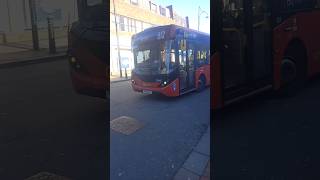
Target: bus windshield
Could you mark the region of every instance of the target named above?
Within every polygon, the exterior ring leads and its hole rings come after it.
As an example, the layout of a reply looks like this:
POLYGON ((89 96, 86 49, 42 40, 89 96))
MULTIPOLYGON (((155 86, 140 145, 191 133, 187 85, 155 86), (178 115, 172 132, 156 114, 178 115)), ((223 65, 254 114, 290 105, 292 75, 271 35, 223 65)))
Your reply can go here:
POLYGON ((135 70, 140 74, 168 74, 174 70, 175 66, 175 50, 171 47, 173 47, 173 40, 168 40, 164 41, 155 41, 147 43, 142 43, 139 47, 139 45, 132 51, 134 51, 135 63, 135 70))

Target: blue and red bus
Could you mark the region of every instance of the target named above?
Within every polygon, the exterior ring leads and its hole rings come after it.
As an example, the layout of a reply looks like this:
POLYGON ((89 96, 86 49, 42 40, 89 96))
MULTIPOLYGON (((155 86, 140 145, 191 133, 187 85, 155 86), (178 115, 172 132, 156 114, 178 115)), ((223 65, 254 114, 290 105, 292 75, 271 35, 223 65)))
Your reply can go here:
POLYGON ((86 95, 105 98, 107 89, 107 54, 106 50, 108 45, 107 38, 107 0, 78 0, 79 20, 73 23, 69 33, 68 52, 71 77, 73 86, 76 92, 86 95))
POLYGON ((197 31, 175 25, 166 25, 149 28, 137 34, 132 37, 132 48, 134 56, 134 63, 135 67, 132 71, 132 87, 134 91, 140 92, 148 94, 157 93, 172 97, 178 96, 195 90, 203 90, 205 87, 210 85, 210 35, 197 31))
POLYGON ((320 0, 252 0, 248 1, 244 0, 213 0, 213 25, 212 64, 212 93, 212 108, 216 110, 232 103, 266 90, 274 90, 291 94, 295 94, 296 90, 300 89, 306 80, 320 72, 320 0))

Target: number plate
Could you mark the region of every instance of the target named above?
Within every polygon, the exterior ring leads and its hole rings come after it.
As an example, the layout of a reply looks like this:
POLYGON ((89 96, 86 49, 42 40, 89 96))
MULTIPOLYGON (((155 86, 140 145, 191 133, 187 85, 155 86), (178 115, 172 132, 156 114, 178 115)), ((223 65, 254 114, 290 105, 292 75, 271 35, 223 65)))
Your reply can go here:
POLYGON ((152 91, 145 90, 144 89, 142 93, 145 94, 152 94, 152 91))

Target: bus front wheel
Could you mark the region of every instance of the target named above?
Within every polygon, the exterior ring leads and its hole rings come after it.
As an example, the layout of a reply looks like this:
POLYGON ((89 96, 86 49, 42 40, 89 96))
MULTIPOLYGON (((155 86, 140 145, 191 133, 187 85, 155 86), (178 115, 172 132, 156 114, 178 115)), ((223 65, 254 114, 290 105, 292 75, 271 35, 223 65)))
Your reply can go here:
POLYGON ((304 65, 303 67, 300 63, 299 65, 299 60, 295 59, 294 59, 284 58, 281 65, 281 82, 282 86, 280 90, 280 94, 288 96, 292 96, 296 94, 302 88, 305 81, 304 65))

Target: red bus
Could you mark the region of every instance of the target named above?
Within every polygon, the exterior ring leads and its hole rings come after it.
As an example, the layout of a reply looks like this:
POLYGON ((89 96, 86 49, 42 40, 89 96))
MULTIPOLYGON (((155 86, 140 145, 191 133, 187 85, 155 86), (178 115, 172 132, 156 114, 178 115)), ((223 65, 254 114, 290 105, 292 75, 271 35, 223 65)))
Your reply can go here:
POLYGON ((73 86, 76 92, 86 95, 105 98, 106 97, 107 83, 107 74, 106 70, 107 66, 107 55, 106 51, 107 47, 107 4, 106 0, 78 0, 79 20, 73 23, 69 33, 68 52, 71 77, 73 86))
POLYGON ((210 36, 204 33, 175 25, 166 25, 149 28, 137 34, 132 37, 132 46, 134 57, 134 63, 135 67, 132 72, 132 87, 134 91, 150 94, 155 93, 160 93, 166 96, 174 97, 196 90, 203 90, 205 87, 210 85, 210 36))
POLYGON ((266 90, 272 89, 290 93, 295 91, 301 87, 307 79, 320 72, 320 0, 254 0, 250 1, 242 0, 213 0, 213 42, 212 47, 213 53, 212 60, 212 109, 218 109, 237 101, 266 90))

